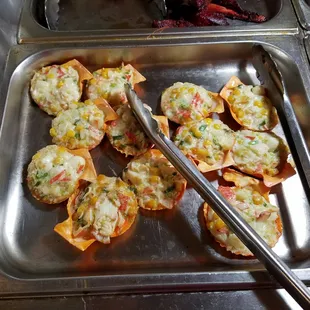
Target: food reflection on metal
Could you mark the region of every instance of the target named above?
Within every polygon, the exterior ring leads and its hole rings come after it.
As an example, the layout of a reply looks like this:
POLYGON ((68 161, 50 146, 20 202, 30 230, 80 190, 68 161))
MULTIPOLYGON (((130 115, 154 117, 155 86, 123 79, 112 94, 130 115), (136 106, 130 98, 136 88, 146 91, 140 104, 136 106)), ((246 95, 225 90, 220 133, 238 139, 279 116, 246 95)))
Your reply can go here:
POLYGON ((300 279, 294 274, 278 255, 273 252, 266 243, 244 219, 239 214, 215 189, 207 179, 198 171, 196 166, 167 138, 161 132, 157 123, 153 118, 149 110, 145 108, 142 102, 131 87, 127 84, 125 87, 126 94, 129 103, 137 119, 146 133, 156 146, 201 196, 214 210, 228 226, 263 264, 266 268, 285 289, 304 307, 310 306, 310 292, 300 279))
POLYGON ((59 11, 59 0, 45 0, 44 7, 45 18, 49 29, 53 30, 57 30, 58 29, 59 11))
POLYGON ((167 1, 168 11, 169 13, 166 20, 154 20, 153 27, 161 28, 166 27, 170 28, 177 27, 184 28, 182 27, 207 26, 219 25, 224 26, 229 25, 227 18, 232 19, 236 19, 244 21, 259 23, 265 22, 268 19, 263 15, 250 11, 244 10, 236 0, 191 0, 187 1, 167 1))

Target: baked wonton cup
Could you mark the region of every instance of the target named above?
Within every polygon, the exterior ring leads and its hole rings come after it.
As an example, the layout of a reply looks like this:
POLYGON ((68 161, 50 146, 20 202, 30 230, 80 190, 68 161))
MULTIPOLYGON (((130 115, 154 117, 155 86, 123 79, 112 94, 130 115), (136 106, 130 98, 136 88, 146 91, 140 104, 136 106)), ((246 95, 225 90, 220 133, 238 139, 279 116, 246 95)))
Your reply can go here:
POLYGON ((131 64, 123 65, 117 68, 102 68, 94 72, 93 73, 93 78, 88 82, 86 90, 86 94, 89 99, 93 100, 97 98, 102 98, 107 100, 111 106, 116 106, 122 104, 124 104, 128 102, 125 92, 124 85, 128 83, 133 87, 137 84, 146 80, 131 64))
MULTIPOLYGON (((107 123, 106 130, 107 135, 112 146, 118 151, 122 153, 126 156, 137 156, 147 151, 148 149, 153 147, 153 143, 152 143, 144 132, 141 126, 138 121, 135 117, 129 105, 121 105, 115 108, 118 118, 115 120, 107 123)), ((153 117, 158 123, 160 128, 165 135, 169 138, 169 128, 168 121, 167 117, 163 116, 159 116, 153 115, 153 117)))
POLYGON ((220 113, 224 112, 224 103, 222 98, 216 93, 211 92, 200 86, 190 83, 185 83, 177 82, 163 92, 161 99, 161 108, 164 114, 173 122, 183 125, 187 123, 204 119, 214 112, 220 113))
POLYGON ((232 76, 220 93, 220 95, 227 103, 233 118, 243 127, 251 130, 260 131, 270 131, 277 125, 279 121, 276 109, 266 95, 265 89, 261 86, 246 85, 241 82, 239 78, 232 76))
POLYGON ((132 225, 136 218, 138 210, 138 206, 135 194, 128 185, 119 178, 113 177, 107 177, 103 175, 99 175, 94 183, 87 184, 83 184, 70 198, 67 205, 68 219, 63 222, 56 225, 54 230, 70 243, 82 251, 86 250, 93 242, 98 241, 106 244, 110 243, 110 239, 121 235, 127 231, 132 225))
MULTIPOLYGON (((236 210, 248 223, 264 240, 270 247, 274 247, 282 234, 282 222, 280 216, 278 207, 271 205, 269 201, 269 188, 264 185, 261 181, 244 175, 232 169, 223 169, 223 177, 226 181, 233 182, 236 186, 219 186, 218 190, 222 195, 236 210)), ((203 210, 207 228, 214 237, 217 242, 228 251, 236 255, 249 256, 254 256, 249 250, 240 240, 228 227, 206 202, 203 210)))
POLYGON ((123 179, 134 188, 137 196, 139 206, 145 209, 154 211, 168 209, 173 209, 181 199, 185 191, 187 182, 177 171, 159 150, 155 149, 151 149, 145 153, 133 159, 123 171, 123 179))
POLYGON ((50 134, 53 138, 52 143, 72 149, 86 148, 90 150, 96 147, 102 140, 105 134, 106 122, 117 119, 117 115, 115 112, 104 99, 99 98, 93 101, 87 100, 84 102, 77 102, 71 106, 68 110, 62 111, 53 119, 50 134))
POLYGON ((232 157, 234 161, 234 166, 241 171, 250 175, 263 179, 265 185, 271 187, 282 182, 286 179, 294 175, 296 172, 294 168, 295 166, 288 147, 282 138, 271 132, 256 132, 248 130, 240 130, 235 133, 236 137, 236 142, 232 150, 232 157))
POLYGON ((55 65, 43 67, 35 73, 31 81, 30 92, 33 99, 38 106, 44 111, 50 115, 56 116, 60 111, 67 110, 72 103, 80 100, 83 90, 83 82, 92 78, 92 74, 80 63, 75 59, 61 65, 55 65))
POLYGON ((174 138, 174 142, 176 145, 182 152, 196 163, 199 170, 204 173, 220 169, 231 165, 235 162, 232 159, 230 150, 234 147, 235 140, 235 136, 233 131, 226 125, 222 121, 209 118, 207 118, 200 121, 187 124, 179 127, 174 138))
POLYGON ((82 180, 92 181, 96 179, 96 173, 91 156, 87 149, 71 150, 55 145, 49 145, 40 150, 33 156, 28 168, 27 183, 33 197, 44 203, 50 204, 54 204, 62 202, 68 199, 79 185, 82 180))

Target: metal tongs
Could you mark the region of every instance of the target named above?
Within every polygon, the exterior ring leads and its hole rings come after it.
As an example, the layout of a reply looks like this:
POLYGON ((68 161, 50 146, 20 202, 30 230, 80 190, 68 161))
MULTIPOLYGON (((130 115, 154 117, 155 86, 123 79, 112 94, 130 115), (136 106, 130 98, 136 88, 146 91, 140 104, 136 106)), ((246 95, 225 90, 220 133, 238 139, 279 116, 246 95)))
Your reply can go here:
MULTIPOLYGON (((134 91, 128 84, 125 87, 127 97, 130 105, 136 117, 147 135, 156 146, 166 157, 179 172, 195 189, 200 195, 212 208, 258 259, 264 264, 266 268, 274 277, 301 306, 306 309, 310 308, 310 291, 305 285, 273 251, 255 231, 238 213, 216 190, 211 184, 197 169, 197 168, 161 131, 156 120, 153 119, 151 113, 143 104, 134 91)), ((261 47, 254 47, 253 50, 257 63, 258 59, 257 53, 268 53, 261 47)), ((266 70, 261 67, 262 70, 266 70)))

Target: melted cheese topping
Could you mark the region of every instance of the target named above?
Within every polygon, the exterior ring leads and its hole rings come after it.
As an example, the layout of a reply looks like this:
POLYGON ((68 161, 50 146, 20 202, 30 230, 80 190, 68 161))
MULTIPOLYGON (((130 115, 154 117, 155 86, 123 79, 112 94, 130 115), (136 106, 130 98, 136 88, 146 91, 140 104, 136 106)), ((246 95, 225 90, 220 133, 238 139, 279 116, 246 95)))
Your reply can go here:
POLYGON ((123 179, 128 183, 133 185, 136 190, 139 206, 146 209, 156 210, 163 209, 172 209, 182 197, 187 183, 166 158, 157 150, 149 150, 149 151, 130 162, 123 172, 123 179))
POLYGON ((163 92, 161 102, 161 107, 163 112, 170 120, 180 124, 184 124, 193 121, 197 121, 205 118, 213 111, 217 104, 213 94, 202 87, 191 83, 185 83, 177 82, 163 92))
POLYGON ((28 185, 31 191, 37 199, 50 203, 56 203, 67 199, 74 191, 78 183, 79 179, 83 174, 85 166, 85 161, 82 157, 73 155, 66 150, 65 148, 54 145, 49 145, 36 153, 33 157, 31 162, 28 167, 28 178, 27 176, 28 185))
POLYGON ((280 137, 270 133, 260 132, 255 132, 247 130, 236 131, 236 142, 233 148, 232 154, 236 165, 239 169, 251 174, 266 174, 270 176, 275 176, 280 172, 282 168, 281 166, 282 162, 281 158, 283 153, 285 153, 283 146, 283 142, 280 137))
POLYGON ((81 93, 79 86, 79 74, 73 67, 64 67, 57 65, 47 67, 43 67, 40 71, 36 72, 31 81, 31 94, 34 101, 38 104, 40 108, 50 115, 57 115, 60 111, 68 109, 69 104, 80 99, 81 93))
POLYGON ((76 103, 68 110, 59 113, 57 117, 52 122, 52 128, 50 129, 50 133, 53 138, 53 143, 64 146, 70 149, 86 148, 91 149, 100 143, 104 135, 103 125, 104 127, 104 113, 94 104, 89 100, 84 103, 76 103))
MULTIPOLYGON (((237 187, 226 187, 220 186, 219 191, 246 221, 264 240, 270 247, 274 246, 282 233, 277 222, 279 219, 279 211, 278 207, 271 205, 259 192, 255 191, 250 187, 239 188, 237 187)), ((252 254, 240 240, 226 225, 209 206, 206 219, 207 227, 220 244, 233 253, 247 256, 252 254)))
POLYGON ((117 68, 106 68, 98 70, 93 73, 94 78, 90 80, 88 84, 87 91, 88 98, 93 100, 99 98, 103 98, 107 100, 111 105, 116 105, 120 104, 127 103, 127 98, 125 92, 124 86, 127 82, 133 85, 133 71, 125 67, 121 67, 117 68))
POLYGON ((258 130, 262 131, 270 129, 273 125, 273 114, 271 113, 276 113, 269 99, 265 95, 265 91, 263 87, 259 86, 245 85, 241 84, 241 85, 229 90, 230 92, 228 99, 228 103, 230 104, 232 110, 239 120, 241 124, 252 130, 258 130))
POLYGON ((145 134, 142 128, 134 116, 132 111, 128 105, 122 105, 116 108, 116 112, 119 116, 119 118, 107 124, 106 130, 110 143, 119 151, 125 154, 126 156, 129 155, 135 156, 144 153, 151 145, 150 141, 145 134))
POLYGON ((232 149, 235 141, 234 132, 226 125, 219 120, 215 120, 208 118, 201 121, 185 125, 178 128, 174 141, 178 148, 183 151, 186 155, 190 155, 193 159, 204 162, 211 166, 223 160, 225 153, 232 149))
POLYGON ((121 234, 122 233, 118 233, 130 219, 136 216, 138 209, 136 198, 129 186, 119 178, 111 177, 106 177, 102 175, 99 175, 96 182, 92 183, 79 193, 75 201, 73 208, 74 212, 73 217, 73 235, 78 236, 83 232, 87 231, 100 242, 105 243, 110 243, 110 237, 121 234))

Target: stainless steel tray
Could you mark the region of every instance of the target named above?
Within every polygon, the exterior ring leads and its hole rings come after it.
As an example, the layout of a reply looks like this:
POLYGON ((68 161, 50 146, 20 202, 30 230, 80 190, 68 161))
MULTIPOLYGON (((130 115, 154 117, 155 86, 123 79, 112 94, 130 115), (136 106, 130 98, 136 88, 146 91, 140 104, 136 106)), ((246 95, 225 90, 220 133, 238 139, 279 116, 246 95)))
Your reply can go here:
MULTIPOLYGON (((30 46, 22 45, 14 47, 11 51, 6 69, 3 93, 6 97, 0 140, 0 267, 2 274, 0 278, 0 295, 5 297, 17 294, 75 294, 89 292, 133 292, 238 289, 270 286, 275 285, 263 268, 256 260, 233 257, 220 248, 205 230, 201 212, 201 199, 192 189, 188 190, 181 204, 173 210, 153 213, 141 211, 136 223, 128 233, 115 239, 109 246, 96 244, 82 254, 53 232, 54 225, 67 217, 64 206, 51 207, 39 203, 32 198, 24 182, 27 165, 34 152, 52 141, 48 133, 51 120, 32 103, 29 96, 29 81, 35 69, 51 63, 60 63, 68 59, 77 58, 91 70, 106 65, 118 65, 121 61, 133 63, 146 77, 147 81, 141 85, 144 100, 157 110, 160 92, 175 81, 189 81, 203 85, 214 91, 218 91, 232 74, 236 74, 246 82, 256 82, 255 73, 249 59, 253 42, 260 42, 270 51, 283 70, 284 78, 290 81, 289 94, 309 147, 310 137, 306 115, 310 111, 309 100, 305 89, 310 87, 309 68, 301 42, 294 36, 282 36, 263 39, 245 38, 240 42, 228 37, 222 43, 213 39, 197 44, 195 39, 177 42, 168 45, 159 40, 143 46, 135 42, 129 46, 124 43, 114 47, 102 45, 74 45, 58 48, 51 45, 30 46)), ((310 283, 310 208, 300 179, 297 175, 273 189, 272 202, 280 205, 284 228, 284 233, 274 250, 294 269, 300 278, 310 283)), ((92 152, 97 171, 109 175, 119 174, 128 161, 111 148, 106 140, 92 152)))
MULTIPOLYGON (((40 2, 37 0, 25 0, 20 22, 18 34, 18 43, 72 42, 104 40, 129 40, 161 38, 194 37, 209 36, 215 37, 231 35, 244 35, 259 34, 263 35, 274 34, 293 34, 298 32, 298 23, 290 0, 275 0, 271 2, 267 0, 240 0, 240 3, 246 8, 259 11, 261 13, 266 15, 270 20, 262 24, 246 23, 235 21, 231 22, 232 26, 201 27, 170 29, 159 31, 153 28, 146 28, 147 22, 139 24, 145 28, 138 28, 137 21, 131 21, 127 18, 126 27, 133 27, 136 29, 124 29, 125 25, 118 25, 118 29, 107 29, 113 25, 104 21, 100 14, 100 10, 92 8, 100 3, 102 6, 102 1, 96 0, 91 2, 91 11, 83 10, 77 14, 74 8, 65 13, 60 12, 60 31, 52 31, 43 26, 44 22, 37 12, 37 6, 40 2), (98 11, 99 17, 95 17, 98 11)), ((132 7, 141 6, 140 1, 136 0, 132 2, 132 7)), ((143 18, 150 21, 152 16, 146 16, 143 18)), ((75 3, 67 0, 66 4, 75 3)))
POLYGON ((300 23, 302 27, 306 30, 310 30, 310 0, 292 0, 294 6, 300 23))

